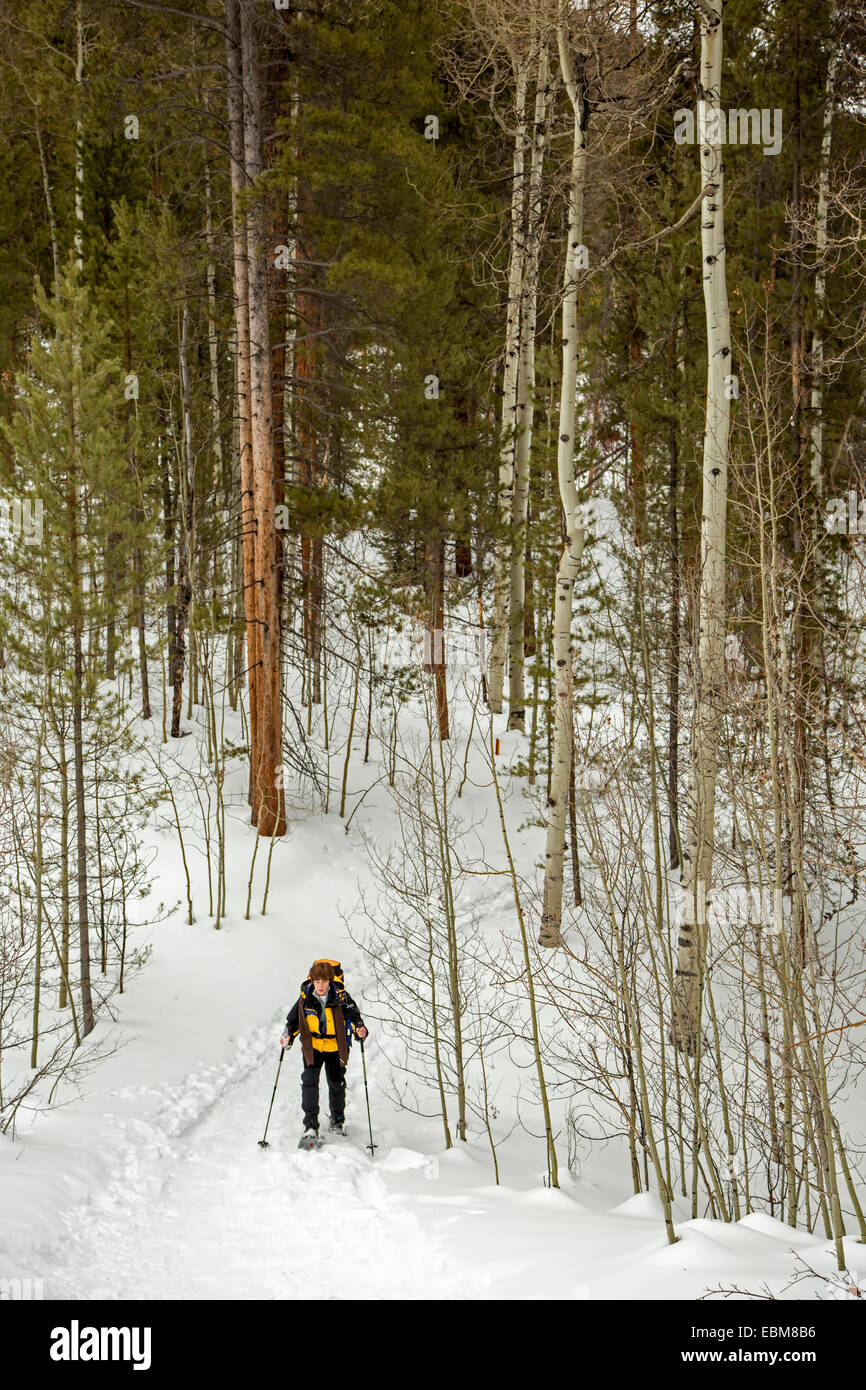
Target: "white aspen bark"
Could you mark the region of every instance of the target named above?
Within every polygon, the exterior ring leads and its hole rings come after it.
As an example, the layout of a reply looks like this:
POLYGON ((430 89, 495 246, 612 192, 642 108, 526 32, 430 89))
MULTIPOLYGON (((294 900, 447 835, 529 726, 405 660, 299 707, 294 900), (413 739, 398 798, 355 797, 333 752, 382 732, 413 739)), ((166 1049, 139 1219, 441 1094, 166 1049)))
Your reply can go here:
POLYGON ((719 115, 723 43, 722 0, 707 0, 701 9, 701 86, 704 96, 698 103, 700 152, 704 193, 701 220, 703 283, 707 331, 708 365, 704 446, 699 625, 688 834, 683 856, 682 893, 684 903, 694 903, 695 911, 683 912, 680 925, 670 1040, 683 1052, 695 1052, 700 1018, 706 906, 709 902, 714 846, 714 820, 719 741, 725 684, 725 587, 728 439, 731 413, 726 380, 731 372, 730 322, 726 278, 723 160, 719 115))
POLYGON ((541 187, 550 97, 549 55, 546 41, 542 40, 539 52, 528 195, 520 317, 514 456, 514 480, 512 506, 509 623, 509 729, 525 730, 524 641, 526 535, 535 390, 535 347, 541 207, 541 187))
POLYGON ((527 70, 525 64, 517 69, 515 107, 517 122, 514 142, 511 210, 511 239, 503 384, 499 486, 499 513, 503 534, 494 548, 494 591, 488 683, 489 706, 492 713, 501 713, 508 634, 509 567, 511 548, 510 536, 514 483, 514 459, 520 331, 520 315, 525 247, 524 213, 527 70))
POLYGON ((573 590, 584 546, 585 531, 574 470, 578 345, 578 298, 579 282, 578 251, 583 242, 584 200, 586 169, 586 113, 584 89, 576 80, 563 23, 558 28, 560 67, 574 113, 573 147, 569 186, 568 222, 562 305, 562 360, 557 465, 560 496, 565 518, 566 537, 556 579, 553 645, 555 684, 554 730, 546 844, 543 906, 539 945, 552 948, 561 945, 562 892, 566 826, 573 745, 573 653, 572 636, 573 590))
MULTIPOLYGON (((264 209, 260 198, 251 203, 247 217, 247 241, 250 343, 250 370, 253 473, 253 498, 256 536, 255 573, 256 614, 260 630, 259 651, 261 663, 256 756, 258 806, 253 809, 260 835, 272 836, 285 834, 284 804, 280 774, 282 751, 280 644, 276 550, 272 380, 266 255, 267 249, 264 209)), ((244 147, 247 176, 253 184, 263 170, 259 71, 255 32, 256 0, 241 0, 240 8, 244 117, 244 147)))
MULTIPOLYGON (((828 58, 820 165, 816 236, 815 311, 815 328, 812 335, 811 356, 813 382, 810 395, 811 418, 810 443, 810 472, 816 496, 820 498, 823 492, 824 473, 823 375, 824 350, 823 337, 823 318, 826 295, 824 259, 826 255, 828 234, 829 174, 838 51, 835 36, 831 35, 831 48, 828 58)), ((829 17, 832 26, 836 13, 835 4, 831 4, 829 17)))

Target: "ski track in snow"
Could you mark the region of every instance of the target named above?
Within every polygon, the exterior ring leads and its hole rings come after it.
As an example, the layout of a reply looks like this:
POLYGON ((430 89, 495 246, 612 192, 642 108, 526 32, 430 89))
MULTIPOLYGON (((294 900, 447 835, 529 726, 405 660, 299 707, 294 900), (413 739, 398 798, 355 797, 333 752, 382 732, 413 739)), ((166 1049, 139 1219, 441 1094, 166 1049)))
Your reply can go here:
MULTIPOLYGON (((118 1168, 105 1190, 61 1218, 67 1234, 42 1252, 47 1291, 51 1299, 389 1299, 455 1298, 463 1295, 462 1281, 435 1248, 415 1217, 389 1198, 388 1188, 362 1145, 367 1138, 363 1094, 358 1073, 350 1081, 349 1137, 333 1136, 319 1152, 306 1153, 296 1148, 301 1129, 297 1076, 281 1076, 268 1133, 268 1149, 259 1148, 272 1087, 266 1080, 273 1030, 269 1028, 240 1043, 233 1062, 197 1069, 178 1086, 167 1088, 156 1121, 121 1121, 118 1168)), ((327 1088, 323 1085, 323 1118, 327 1112, 327 1088)), ((389 1152, 379 1149, 376 1164, 389 1152)))
MULTIPOLYGON (((111 1093, 123 1101, 152 1106, 151 1118, 108 1116, 116 1131, 105 1134, 112 1175, 104 1189, 61 1214, 51 1235, 34 1249, 27 1268, 44 1280, 46 1297, 53 1300, 242 1300, 246 1299, 433 1300, 559 1297, 578 1299, 697 1297, 730 1277, 756 1288, 765 1279, 781 1289, 790 1280, 794 1247, 830 1275, 835 1266, 827 1242, 759 1214, 729 1226, 701 1219, 676 1221, 680 1243, 667 1246, 657 1197, 645 1192, 608 1211, 595 1211, 558 1190, 490 1186, 483 1155, 459 1148, 437 1155, 406 1147, 396 1130, 376 1125, 376 1159, 370 1159, 359 1057, 350 1062, 347 1120, 350 1137, 331 1136, 317 1153, 297 1149, 302 1126, 296 1054, 283 1064, 265 1150, 258 1148, 274 1083, 274 1023, 238 1040, 230 1062, 197 1067, 177 1085, 124 1087, 111 1093)), ((327 1115, 327 1090, 323 1079, 321 1119, 327 1115)))

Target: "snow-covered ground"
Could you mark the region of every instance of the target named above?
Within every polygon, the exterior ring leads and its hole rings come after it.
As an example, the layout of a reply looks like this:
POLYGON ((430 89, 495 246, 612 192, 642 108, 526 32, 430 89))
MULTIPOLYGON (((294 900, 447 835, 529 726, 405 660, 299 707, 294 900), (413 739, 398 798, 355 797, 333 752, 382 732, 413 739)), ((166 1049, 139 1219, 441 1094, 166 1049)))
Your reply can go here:
MULTIPOLYGON (((234 759, 228 792, 228 911, 217 932, 206 914, 206 871, 192 830, 197 809, 189 799, 188 851, 197 917, 189 926, 183 910, 137 932, 135 946, 153 948, 146 964, 112 1002, 117 1018, 103 1014, 93 1038, 111 1053, 49 1111, 20 1113, 15 1136, 0 1137, 0 1278, 41 1279, 47 1299, 666 1299, 696 1299, 709 1290, 783 1291, 806 1266, 832 1279, 836 1262, 830 1242, 757 1214, 732 1224, 690 1217, 685 1203, 675 1205, 678 1244, 668 1245, 657 1198, 629 1195, 627 1155, 615 1145, 593 1145, 574 1176, 560 1155, 560 1190, 545 1185, 544 1147, 522 1091, 527 1127, 513 1127, 498 1145, 501 1184, 496 1186, 487 1136, 479 1127, 446 1151, 440 1121, 398 1107, 374 1021, 366 1048, 375 1153, 371 1158, 359 1049, 354 1047, 348 1074, 347 1137, 332 1136, 318 1153, 299 1152, 301 1054, 297 1047, 283 1060, 266 1150, 259 1146, 274 1085, 284 1016, 314 957, 339 957, 362 1013, 372 994, 369 964, 343 928, 372 879, 360 827, 371 828, 381 843, 394 829, 386 789, 374 786, 380 770, 358 754, 350 778, 350 806, 370 787, 348 835, 338 814, 294 809, 287 837, 273 848, 267 916, 260 915, 268 844, 258 846, 250 921, 243 920, 255 836, 244 800, 244 764, 234 759)), ((154 861, 154 901, 185 902, 184 876, 175 830, 164 814, 147 828, 144 842, 154 861)), ((490 933, 510 931, 513 906, 502 882, 477 879, 470 905, 490 933)), ((530 824, 518 788, 506 807, 515 853, 527 868, 541 855, 541 832, 530 824)), ((786 1298, 834 1297, 834 1287, 816 1276, 781 1293, 786 1298)), ((489 793, 469 779, 460 814, 491 812, 489 793)), ((501 1068, 496 1081, 505 1111, 512 1110, 518 1080, 501 1068)), ((846 1248, 851 1271, 865 1262, 852 1236, 846 1248)), ((193 762, 195 737, 169 751, 193 762)), ((240 744, 241 726, 229 716, 225 734, 240 744)), ((503 737, 503 767, 518 743, 503 737)), ((147 729, 152 748, 160 747, 157 723, 147 729)))
MULTIPOLYGON (((337 953, 345 963, 349 986, 364 1009, 364 965, 342 934, 336 907, 350 908, 367 870, 363 852, 334 816, 303 819, 274 854, 268 916, 231 914, 217 933, 205 917, 190 926, 176 918, 151 930, 153 956, 119 1002, 117 1023, 103 1022, 125 1044, 92 1075, 86 1094, 36 1118, 31 1128, 0 1145, 0 1277, 42 1278, 46 1298, 224 1299, 318 1297, 369 1299, 573 1298, 638 1299, 699 1297, 709 1287, 782 1288, 795 1271, 795 1250, 819 1273, 833 1273, 830 1243, 755 1214, 732 1226, 709 1220, 678 1220, 679 1244, 668 1246, 656 1199, 648 1194, 622 1201, 624 1171, 598 1156, 575 1182, 564 1172, 560 1191, 544 1187, 539 1142, 518 1131, 499 1150, 502 1183, 497 1188, 484 1135, 445 1151, 440 1123, 401 1111, 381 1090, 384 1060, 377 1048, 375 1026, 367 1049, 376 1156, 370 1158, 360 1059, 356 1046, 349 1066, 348 1138, 333 1137, 319 1153, 299 1152, 299 1052, 289 1052, 282 1068, 266 1150, 259 1148, 279 1058, 278 1036, 296 984, 316 954, 337 953), (324 1223, 336 1232, 333 1246, 319 1242, 324 1223)), ((238 806, 232 832, 239 901, 253 839, 238 806)), ((160 855, 161 887, 179 886, 178 865, 169 863, 167 836, 160 855)), ((802 1283, 792 1295, 809 1296, 802 1283)))

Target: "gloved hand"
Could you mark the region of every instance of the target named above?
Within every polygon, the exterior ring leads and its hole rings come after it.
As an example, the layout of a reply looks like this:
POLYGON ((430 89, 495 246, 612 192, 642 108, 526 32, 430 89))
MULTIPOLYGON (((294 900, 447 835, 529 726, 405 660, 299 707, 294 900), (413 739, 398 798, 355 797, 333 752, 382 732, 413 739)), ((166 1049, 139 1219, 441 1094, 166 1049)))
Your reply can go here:
POLYGON ((294 1040, 287 1038, 289 1037, 285 1034, 281 1036, 280 1041, 281 1046, 285 1049, 290 1049, 294 1040))

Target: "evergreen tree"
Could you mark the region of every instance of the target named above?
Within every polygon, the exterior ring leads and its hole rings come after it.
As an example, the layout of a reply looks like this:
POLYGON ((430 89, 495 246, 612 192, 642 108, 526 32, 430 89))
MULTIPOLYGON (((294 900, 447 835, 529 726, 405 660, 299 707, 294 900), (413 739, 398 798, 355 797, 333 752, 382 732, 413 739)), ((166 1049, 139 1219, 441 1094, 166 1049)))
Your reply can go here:
POLYGON ((133 595, 106 583, 106 557, 112 547, 114 574, 132 575, 131 557, 139 537, 125 502, 128 480, 122 447, 123 379, 121 364, 109 354, 109 334, 74 266, 69 266, 51 297, 37 284, 35 303, 38 319, 32 335, 26 373, 19 378, 10 419, 2 427, 12 453, 14 486, 41 508, 41 539, 37 545, 16 547, 14 577, 3 586, 3 642, 16 664, 35 681, 38 702, 47 701, 50 676, 53 705, 67 705, 72 715, 77 861, 77 893, 83 1035, 93 1028, 88 887, 88 819, 85 786, 85 720, 96 716, 105 668, 103 653, 107 630, 133 595))

